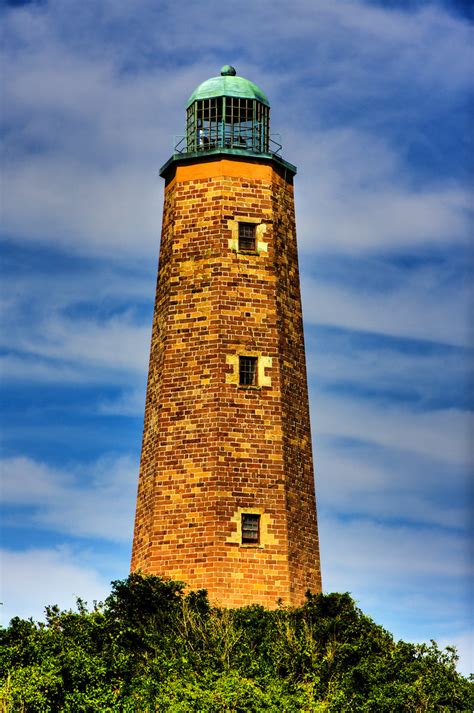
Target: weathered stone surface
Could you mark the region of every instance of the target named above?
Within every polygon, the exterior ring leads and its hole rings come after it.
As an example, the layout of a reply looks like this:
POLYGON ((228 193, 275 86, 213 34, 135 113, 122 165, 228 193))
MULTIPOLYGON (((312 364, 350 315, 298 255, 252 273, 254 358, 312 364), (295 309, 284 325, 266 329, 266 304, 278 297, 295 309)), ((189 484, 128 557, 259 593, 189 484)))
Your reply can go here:
POLYGON ((166 184, 162 234, 131 570, 164 575, 187 582, 191 588, 207 588, 212 602, 227 606, 239 606, 256 602, 272 608, 280 598, 287 604, 300 604, 306 590, 320 591, 321 585, 302 318, 299 283, 292 178, 285 176, 275 162, 228 158, 215 161, 197 160, 189 165, 178 165, 166 184), (261 514, 260 546, 240 545, 240 513, 261 514), (257 222, 257 249, 255 255, 236 251, 237 221, 257 222), (258 356, 258 387, 243 387, 238 384, 238 355, 258 356))

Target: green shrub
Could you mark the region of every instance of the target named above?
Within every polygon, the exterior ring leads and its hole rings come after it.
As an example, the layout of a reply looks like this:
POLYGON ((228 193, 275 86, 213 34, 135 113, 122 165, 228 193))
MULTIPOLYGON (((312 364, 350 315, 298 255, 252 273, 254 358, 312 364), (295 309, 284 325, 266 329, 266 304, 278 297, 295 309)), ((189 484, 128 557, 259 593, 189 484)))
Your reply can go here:
POLYGON ((440 651, 434 642, 427 646, 394 641, 392 636, 360 611, 348 594, 309 595, 303 607, 267 610, 257 605, 233 610, 211 608, 204 591, 186 593, 183 583, 134 574, 125 580, 113 582, 111 593, 103 605, 95 605, 91 610, 79 599, 76 611, 60 611, 58 607, 46 607, 46 624, 14 618, 8 627, 0 630, 0 700, 2 712, 88 711, 140 713, 155 711, 218 713, 223 711, 316 712, 372 711, 376 713, 472 711, 474 700, 473 685, 455 671, 456 654, 453 648, 440 651))

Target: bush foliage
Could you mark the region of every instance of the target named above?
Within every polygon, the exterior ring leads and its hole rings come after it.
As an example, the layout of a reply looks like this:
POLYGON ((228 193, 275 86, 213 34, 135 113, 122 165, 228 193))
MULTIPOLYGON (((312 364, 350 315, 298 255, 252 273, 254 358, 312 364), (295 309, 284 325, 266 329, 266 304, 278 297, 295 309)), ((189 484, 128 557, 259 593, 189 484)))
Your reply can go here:
POLYGON ((55 606, 46 608, 46 624, 15 618, 1 632, 1 710, 5 712, 108 711, 133 712, 170 711, 177 713, 197 711, 206 713, 268 711, 276 713, 310 711, 324 712, 472 711, 474 700, 472 684, 455 671, 456 655, 454 649, 439 650, 436 645, 418 645, 395 641, 389 633, 362 613, 348 594, 310 595, 303 606, 269 611, 259 606, 228 610, 210 607, 205 590, 186 593, 183 583, 134 574, 125 580, 113 582, 109 598, 89 611, 83 601, 77 600, 77 611, 61 611, 55 606))

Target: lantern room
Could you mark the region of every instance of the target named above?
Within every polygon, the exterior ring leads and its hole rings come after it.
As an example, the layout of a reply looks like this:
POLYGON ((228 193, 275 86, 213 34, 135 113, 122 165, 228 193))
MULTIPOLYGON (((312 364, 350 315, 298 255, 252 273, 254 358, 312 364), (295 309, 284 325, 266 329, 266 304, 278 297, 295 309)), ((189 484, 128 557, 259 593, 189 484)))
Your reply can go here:
POLYGON ((187 104, 186 127, 186 135, 175 147, 175 153, 190 153, 217 149, 234 150, 255 153, 277 153, 277 149, 281 148, 278 142, 271 141, 269 130, 269 118, 270 106, 267 98, 261 89, 252 82, 236 74, 235 68, 229 65, 223 65, 220 76, 211 78, 200 84, 191 96, 187 104), (273 151, 269 146, 273 143, 273 151))
POLYGON ((223 65, 220 75, 206 80, 197 87, 188 100, 186 114, 186 134, 174 137, 172 157, 160 168, 160 176, 169 177, 169 169, 178 163, 199 160, 214 160, 218 154, 223 154, 258 159, 272 159, 294 175, 296 171, 296 167, 284 160, 281 155, 282 146, 280 134, 270 133, 270 105, 265 93, 253 82, 237 75, 235 68, 229 65, 223 65))
POLYGON ((192 152, 218 148, 235 149, 259 153, 269 153, 269 102, 264 93, 252 82, 236 75, 236 70, 231 65, 224 65, 219 76, 207 80, 197 87, 189 99, 187 109, 186 134, 187 151, 192 152))

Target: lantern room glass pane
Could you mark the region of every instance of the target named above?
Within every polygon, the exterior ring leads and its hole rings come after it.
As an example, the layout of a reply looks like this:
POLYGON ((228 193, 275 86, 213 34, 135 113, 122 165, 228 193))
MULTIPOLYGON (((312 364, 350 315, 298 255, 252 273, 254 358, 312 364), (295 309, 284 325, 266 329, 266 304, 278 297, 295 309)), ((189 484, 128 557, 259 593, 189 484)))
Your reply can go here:
POLYGON ((187 122, 186 126, 187 148, 188 152, 220 148, 237 149, 259 153, 266 153, 269 149, 269 109, 257 100, 237 97, 217 97, 195 101, 187 110, 187 122))

